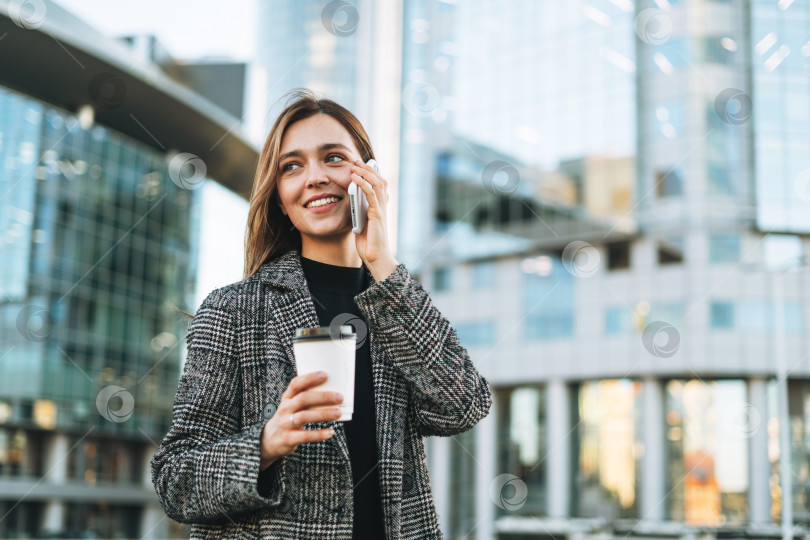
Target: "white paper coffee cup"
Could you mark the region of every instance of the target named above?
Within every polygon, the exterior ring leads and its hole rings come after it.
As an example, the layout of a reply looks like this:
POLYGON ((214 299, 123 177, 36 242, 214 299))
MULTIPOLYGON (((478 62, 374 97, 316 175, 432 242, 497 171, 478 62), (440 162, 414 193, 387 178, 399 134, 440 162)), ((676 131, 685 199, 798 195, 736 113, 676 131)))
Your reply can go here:
MULTIPOLYGON (((297 329, 292 341, 297 372, 298 376, 317 371, 327 372, 327 381, 311 388, 320 391, 337 391, 343 395, 343 402, 337 405, 342 413, 337 421, 348 421, 352 419, 354 394, 356 351, 356 335, 350 325, 344 325, 336 328, 326 327, 302 328, 297 329)), ((335 405, 310 407, 311 410, 335 408, 335 405)))

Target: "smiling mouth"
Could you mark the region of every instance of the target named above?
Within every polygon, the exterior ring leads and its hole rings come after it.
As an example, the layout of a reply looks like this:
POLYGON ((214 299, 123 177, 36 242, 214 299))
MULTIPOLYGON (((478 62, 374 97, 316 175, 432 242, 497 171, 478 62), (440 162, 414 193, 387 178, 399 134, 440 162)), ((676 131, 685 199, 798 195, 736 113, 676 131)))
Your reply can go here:
POLYGON ((331 205, 336 203, 340 201, 341 199, 337 197, 326 197, 324 198, 318 199, 307 204, 304 207, 309 209, 318 208, 331 205))

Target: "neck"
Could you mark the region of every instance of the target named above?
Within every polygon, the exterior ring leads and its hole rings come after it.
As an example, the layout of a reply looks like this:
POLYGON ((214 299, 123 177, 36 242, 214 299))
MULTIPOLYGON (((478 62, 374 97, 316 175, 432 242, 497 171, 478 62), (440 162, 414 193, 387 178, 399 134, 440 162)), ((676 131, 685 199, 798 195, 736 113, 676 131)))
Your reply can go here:
POLYGON ((322 263, 345 267, 360 268, 362 264, 362 260, 356 250, 355 243, 354 234, 352 232, 339 242, 319 242, 302 235, 302 243, 301 256, 322 263))

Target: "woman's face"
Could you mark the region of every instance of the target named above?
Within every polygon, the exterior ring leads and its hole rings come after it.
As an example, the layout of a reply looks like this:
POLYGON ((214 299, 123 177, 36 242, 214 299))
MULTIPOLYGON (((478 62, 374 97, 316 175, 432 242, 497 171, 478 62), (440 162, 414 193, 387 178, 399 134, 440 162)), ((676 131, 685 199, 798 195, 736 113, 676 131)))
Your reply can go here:
POLYGON ((349 133, 337 120, 326 114, 317 114, 292 124, 288 127, 281 143, 279 166, 278 189, 282 210, 303 236, 323 239, 333 236, 345 236, 352 228, 348 195, 348 188, 351 181, 351 167, 355 159, 362 159, 349 133), (338 202, 316 207, 305 207, 312 196, 333 195, 339 198, 338 202))

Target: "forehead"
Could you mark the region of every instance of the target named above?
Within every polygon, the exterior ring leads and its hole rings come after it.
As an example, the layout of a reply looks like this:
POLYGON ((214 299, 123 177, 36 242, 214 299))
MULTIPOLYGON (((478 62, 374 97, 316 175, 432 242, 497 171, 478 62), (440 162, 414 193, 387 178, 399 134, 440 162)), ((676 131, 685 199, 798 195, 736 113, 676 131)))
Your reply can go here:
POLYGON ((353 150, 357 151, 354 141, 347 130, 335 119, 327 114, 317 114, 296 122, 288 127, 282 139, 281 146, 281 154, 295 150, 313 151, 322 143, 341 143, 353 150))

